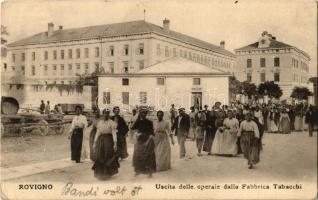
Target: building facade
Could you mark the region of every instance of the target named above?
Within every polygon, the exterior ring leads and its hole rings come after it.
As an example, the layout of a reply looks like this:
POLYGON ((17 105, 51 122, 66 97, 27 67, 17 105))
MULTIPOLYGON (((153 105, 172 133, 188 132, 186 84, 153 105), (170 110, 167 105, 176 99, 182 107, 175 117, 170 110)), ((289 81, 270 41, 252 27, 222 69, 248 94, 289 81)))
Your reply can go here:
MULTIPOLYGON (((173 57, 180 57, 191 60, 209 67, 215 67, 226 71, 233 72, 235 61, 235 55, 228 51, 224 47, 225 43, 222 41, 219 46, 208 43, 186 35, 170 30, 170 24, 169 20, 165 19, 162 27, 143 21, 138 21, 71 29, 65 29, 61 26, 55 31, 53 22, 48 24, 48 30, 8 45, 8 64, 7 68, 2 68, 2 74, 7 77, 4 84, 10 84, 12 78, 16 80, 21 84, 32 86, 37 85, 57 85, 74 84, 79 77, 76 75, 89 74, 95 72, 102 74, 112 74, 133 73, 173 57)), ((64 100, 67 95, 59 96, 64 100)))
POLYGON ((191 106, 202 107, 205 105, 213 106, 215 102, 220 102, 224 105, 229 103, 229 79, 230 73, 206 66, 183 58, 175 57, 159 63, 134 73, 127 74, 123 73, 119 74, 110 74, 100 75, 98 79, 99 90, 98 95, 98 106, 102 109, 108 107, 119 106, 125 110, 130 110, 138 105, 150 106, 156 110, 168 111, 171 104, 175 104, 176 108, 183 107, 188 110, 191 106))
POLYGON ((249 81, 257 85, 266 81, 273 81, 278 84, 283 91, 283 95, 280 99, 288 99, 294 87, 297 86, 309 87, 308 81, 310 77, 309 72, 309 64, 310 58, 307 53, 293 46, 277 41, 275 37, 265 31, 261 36, 257 42, 235 50, 236 58, 237 60, 235 76, 240 81, 249 81))

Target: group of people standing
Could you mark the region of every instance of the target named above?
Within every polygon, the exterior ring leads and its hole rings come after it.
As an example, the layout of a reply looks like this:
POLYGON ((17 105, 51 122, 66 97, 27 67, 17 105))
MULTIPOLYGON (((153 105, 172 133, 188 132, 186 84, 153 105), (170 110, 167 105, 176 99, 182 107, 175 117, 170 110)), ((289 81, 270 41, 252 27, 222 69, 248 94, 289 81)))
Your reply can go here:
MULTIPOLYGON (((216 102, 210 109, 207 105, 202 109, 191 107, 188 115, 184 108, 175 109, 173 104, 168 113, 169 120, 165 119, 165 112, 161 111, 156 112, 156 119, 148 119, 148 107, 141 107, 138 111, 134 109, 131 117, 127 121, 121 116, 119 107, 114 107, 112 117, 110 109, 104 109, 101 117, 98 111, 93 118, 88 124, 87 118, 82 114, 80 108, 76 111, 77 115, 73 119, 70 130, 71 148, 71 159, 78 163, 83 159, 88 158, 94 162, 93 168, 95 177, 102 180, 108 179, 113 175, 117 173, 120 166, 120 161, 128 157, 127 144, 126 138, 128 137, 128 141, 134 144, 134 149, 132 158, 132 162, 136 176, 140 174, 147 174, 150 178, 154 172, 169 170, 171 167, 171 145, 175 144, 173 133, 176 137, 179 148, 179 155, 181 159, 186 158, 186 140, 190 140, 195 141, 199 157, 203 156, 203 151, 210 155, 235 156, 242 153, 247 160, 248 168, 251 169, 260 161, 260 153, 262 149, 262 136, 266 130, 270 131, 268 123, 275 119, 275 116, 270 109, 266 112, 267 107, 261 106, 247 106, 241 105, 221 106, 221 102, 216 102)), ((280 126, 282 130, 286 130, 285 118, 285 111, 280 112, 280 126)), ((306 121, 315 114, 310 109, 306 114, 306 121)))
MULTIPOLYGON (((248 165, 250 169, 257 163, 259 162, 259 155, 261 148, 261 138, 263 134, 263 128, 256 117, 255 117, 253 112, 246 112, 243 118, 239 121, 236 116, 236 111, 227 108, 226 110, 222 108, 220 102, 216 102, 210 111, 206 104, 203 109, 198 109, 194 107, 190 107, 190 113, 186 114, 184 108, 178 109, 179 115, 171 120, 173 124, 171 130, 175 131, 178 141, 180 152, 179 151, 180 158, 184 158, 186 154, 185 141, 187 138, 196 142, 197 152, 198 150, 197 156, 203 156, 202 151, 207 152, 208 155, 235 156, 242 152, 248 161, 248 165)), ((170 116, 174 116, 176 112, 173 104, 170 110, 170 116)))
POLYGON ((50 101, 47 101, 45 105, 44 100, 41 100, 41 105, 40 103, 39 109, 41 114, 50 114, 52 112, 56 113, 63 114, 62 108, 60 104, 55 105, 53 110, 51 110, 51 108, 50 101))

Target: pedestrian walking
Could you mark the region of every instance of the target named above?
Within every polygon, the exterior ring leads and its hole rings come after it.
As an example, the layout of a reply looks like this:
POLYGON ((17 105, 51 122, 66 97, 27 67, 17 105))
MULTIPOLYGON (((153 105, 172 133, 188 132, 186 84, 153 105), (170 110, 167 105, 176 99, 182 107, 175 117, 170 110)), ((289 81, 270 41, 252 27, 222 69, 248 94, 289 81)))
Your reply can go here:
POLYGON ((204 136, 206 128, 206 118, 205 111, 200 110, 196 115, 195 117, 196 127, 196 142, 198 153, 197 155, 200 156, 202 156, 201 151, 203 146, 204 136))
POLYGON ((196 128, 195 117, 197 112, 195 110, 194 106, 191 106, 190 109, 189 117, 190 121, 190 126, 189 131, 188 138, 192 139, 193 142, 196 138, 196 128))
POLYGON ((44 100, 41 100, 41 103, 39 109, 40 107, 40 113, 43 114, 44 114, 45 109, 45 105, 44 100))
POLYGON ((317 115, 318 113, 315 112, 313 107, 314 106, 310 105, 306 113, 305 117, 305 121, 308 125, 308 129, 309 137, 312 137, 313 135, 313 131, 315 124, 316 122, 317 124, 317 115))
POLYGON ((239 139, 240 137, 240 143, 242 151, 244 156, 248 161, 248 169, 252 169, 254 165, 258 163, 260 161, 259 157, 260 147, 260 141, 259 143, 260 136, 257 124, 253 121, 252 120, 252 114, 247 112, 246 116, 246 120, 245 120, 240 124, 240 128, 238 134, 239 139))
POLYGON ((177 137, 179 148, 179 156, 180 158, 184 158, 186 154, 185 141, 186 137, 188 134, 190 127, 190 121, 189 116, 185 113, 185 109, 183 108, 179 108, 179 114, 175 119, 171 129, 173 131, 175 131, 175 134, 177 137))
POLYGON ((117 125, 117 150, 120 158, 123 159, 128 158, 127 145, 126 137, 129 130, 127 125, 124 119, 119 115, 120 111, 120 108, 117 106, 116 105, 113 109, 114 116, 111 117, 111 119, 115 121, 117 125))
POLYGON ((203 151, 207 152, 209 154, 207 155, 212 155, 211 150, 212 150, 212 146, 215 136, 216 132, 216 128, 215 121, 216 123, 216 118, 214 110, 213 110, 209 112, 208 113, 206 116, 206 130, 204 140, 203 151))
POLYGON ((119 155, 116 153, 117 149, 117 123, 110 119, 110 110, 106 108, 103 112, 103 119, 98 121, 97 126, 97 130, 94 141, 93 147, 96 155, 96 159, 93 166, 92 165, 92 170, 94 170, 94 176, 101 180, 105 180, 118 173, 118 169, 120 166, 118 159, 119 155))
POLYGON ((87 118, 83 115, 82 114, 82 108, 78 107, 76 110, 76 116, 73 118, 71 126, 69 132, 69 137, 71 141, 71 160, 76 161, 76 163, 80 163, 82 146, 83 138, 83 132, 84 130, 87 126, 87 118))
POLYGON ((157 171, 156 170, 156 163, 155 152, 154 147, 155 149, 154 138, 154 129, 152 121, 146 118, 147 114, 147 108, 141 108, 140 113, 138 118, 132 127, 132 130, 136 130, 136 138, 137 140, 134 146, 133 160, 133 164, 135 172, 135 176, 140 175, 138 174, 143 173, 148 174, 149 177, 152 177, 153 172, 157 171))
POLYGON ((174 142, 173 137, 171 133, 170 127, 170 123, 167 121, 163 119, 164 115, 163 111, 158 111, 157 114, 157 119, 154 123, 154 129, 155 139, 154 137, 155 145, 156 169, 158 171, 165 171, 170 169, 171 167, 171 149, 169 139, 170 138, 172 144, 174 145, 174 142))
POLYGON ((131 128, 137 119, 138 117, 137 110, 135 109, 132 110, 132 115, 129 120, 128 123, 129 130, 128 137, 128 142, 132 144, 134 144, 136 141, 135 131, 131 129, 131 128))
POLYGON ((290 119, 286 109, 283 109, 281 114, 280 115, 280 132, 284 134, 288 134, 291 133, 290 126, 291 128, 290 123, 290 119))

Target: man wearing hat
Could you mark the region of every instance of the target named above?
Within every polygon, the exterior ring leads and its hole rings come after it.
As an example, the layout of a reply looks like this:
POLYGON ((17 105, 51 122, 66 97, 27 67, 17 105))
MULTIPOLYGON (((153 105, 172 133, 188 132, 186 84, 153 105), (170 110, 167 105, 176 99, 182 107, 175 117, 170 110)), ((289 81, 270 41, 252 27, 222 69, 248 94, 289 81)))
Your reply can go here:
POLYGON ((175 135, 177 136, 179 146, 180 158, 184 158, 186 153, 185 144, 185 140, 188 134, 190 126, 190 120, 189 116, 185 113, 185 109, 183 108, 179 108, 179 114, 175 119, 172 126, 171 130, 174 131, 175 131, 175 135))
POLYGON ((113 109, 114 116, 111 117, 111 119, 117 123, 117 131, 118 129, 117 136, 117 150, 121 159, 124 159, 128 157, 127 147, 126 136, 129 130, 127 125, 124 119, 119 115, 120 111, 120 108, 117 106, 116 105, 113 109))

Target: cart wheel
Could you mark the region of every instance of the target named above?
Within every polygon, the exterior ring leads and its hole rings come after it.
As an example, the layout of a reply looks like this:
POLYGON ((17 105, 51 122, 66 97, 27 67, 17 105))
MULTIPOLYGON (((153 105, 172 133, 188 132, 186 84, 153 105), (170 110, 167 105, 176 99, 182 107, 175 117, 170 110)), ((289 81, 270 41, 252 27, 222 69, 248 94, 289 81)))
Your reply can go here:
POLYGON ((49 130, 48 123, 47 121, 43 120, 42 119, 39 123, 39 125, 32 131, 39 135, 45 136, 48 135, 49 130))
POLYGON ((56 129, 56 134, 58 135, 62 135, 63 134, 65 129, 65 125, 62 125, 56 129))

